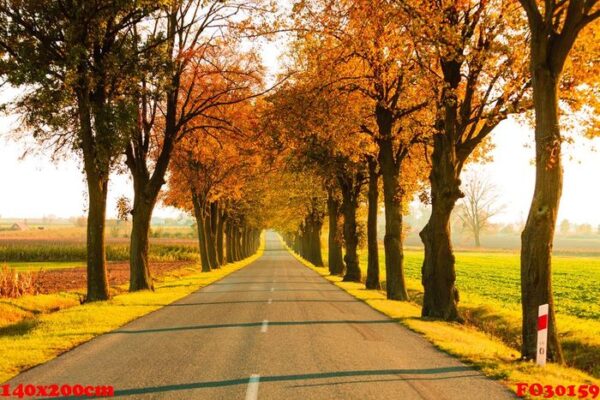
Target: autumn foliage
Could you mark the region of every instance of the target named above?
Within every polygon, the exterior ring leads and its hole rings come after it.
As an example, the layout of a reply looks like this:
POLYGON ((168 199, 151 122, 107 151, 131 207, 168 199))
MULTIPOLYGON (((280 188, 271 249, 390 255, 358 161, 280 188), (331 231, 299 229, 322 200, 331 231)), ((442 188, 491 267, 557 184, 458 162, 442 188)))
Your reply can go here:
POLYGON ((522 354, 525 359, 535 358, 535 324, 538 305, 549 303, 549 359, 563 362, 555 321, 551 277, 553 237, 562 190, 561 148, 566 140, 560 128, 575 127, 594 137, 600 124, 599 0, 406 0, 303 0, 294 2, 288 16, 271 1, 214 1, 117 2, 104 8, 95 2, 80 2, 77 13, 68 11, 53 1, 0 1, 0 23, 9 27, 0 31, 0 75, 9 84, 30 89, 13 104, 40 143, 61 150, 73 147, 82 157, 89 188, 88 261, 88 301, 109 298, 105 261, 104 230, 109 177, 113 171, 128 171, 133 178, 134 196, 131 208, 122 203, 122 216, 132 215, 130 291, 153 289, 148 257, 150 220, 157 201, 179 208, 195 216, 201 267, 204 272, 249 256, 257 250, 262 229, 276 228, 291 248, 317 266, 327 265, 331 274, 386 292, 387 299, 409 301, 404 275, 404 216, 415 198, 431 206, 431 216, 419 235, 424 245, 422 317, 461 322, 450 218, 458 201, 464 196, 463 171, 470 162, 486 160, 491 147, 489 136, 502 121, 516 116, 535 126, 536 180, 531 207, 522 236, 521 267, 523 317, 522 354), (285 44, 278 76, 270 75, 259 54, 260 44, 271 39, 285 44), (386 282, 380 282, 377 219, 383 208, 386 282), (367 277, 363 276, 358 254, 364 243, 368 254, 367 277), (328 231, 328 260, 323 260, 321 243, 324 226, 328 231))

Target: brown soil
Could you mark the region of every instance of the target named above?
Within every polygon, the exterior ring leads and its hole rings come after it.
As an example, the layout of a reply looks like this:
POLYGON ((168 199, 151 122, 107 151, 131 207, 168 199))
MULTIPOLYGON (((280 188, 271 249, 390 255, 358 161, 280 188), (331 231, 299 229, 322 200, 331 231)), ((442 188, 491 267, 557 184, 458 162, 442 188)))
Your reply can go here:
MULTIPOLYGON (((86 286, 86 268, 70 268, 45 271, 38 274, 39 289, 40 293, 46 294, 80 289, 84 290, 86 286)), ((123 262, 107 263, 109 283, 111 288, 127 283, 129 280, 129 263, 123 262)), ((193 266, 193 263, 189 261, 181 261, 178 262, 150 263, 150 269, 153 277, 159 277, 184 267, 193 266)))

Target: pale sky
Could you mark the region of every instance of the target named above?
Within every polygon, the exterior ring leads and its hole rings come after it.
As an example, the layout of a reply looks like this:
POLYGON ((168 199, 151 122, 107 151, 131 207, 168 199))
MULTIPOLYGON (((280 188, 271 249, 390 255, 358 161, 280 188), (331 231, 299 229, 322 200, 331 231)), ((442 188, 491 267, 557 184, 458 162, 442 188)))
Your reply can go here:
MULTIPOLYGON (((22 144, 6 140, 6 136, 14 127, 14 118, 0 116, 0 217, 7 218, 41 217, 45 215, 64 217, 83 215, 86 188, 80 162, 75 156, 70 160, 51 163, 49 155, 28 156, 25 160, 18 160, 24 149, 22 144)), ((500 202, 505 205, 503 213, 495 218, 495 222, 517 222, 526 218, 532 195, 535 171, 532 162, 534 155, 533 141, 533 133, 529 127, 521 126, 513 120, 506 120, 491 135, 496 148, 492 151, 493 161, 485 165, 475 165, 468 168, 480 169, 497 188, 500 202)), ((600 172, 600 158, 593 148, 600 147, 600 139, 592 140, 577 137, 575 145, 564 146, 564 188, 558 220, 566 218, 575 223, 589 223, 596 227, 600 222, 600 208, 597 203, 600 198, 600 187, 597 183, 600 172)), ((116 216, 116 199, 123 195, 132 197, 131 181, 128 176, 113 176, 110 185, 109 203, 107 212, 110 218, 116 216)), ((264 61, 273 70, 277 65, 277 56, 281 51, 281 46, 271 45, 264 47, 262 52, 264 61)), ((158 207, 154 216, 176 216, 180 212, 172 208, 158 207)))

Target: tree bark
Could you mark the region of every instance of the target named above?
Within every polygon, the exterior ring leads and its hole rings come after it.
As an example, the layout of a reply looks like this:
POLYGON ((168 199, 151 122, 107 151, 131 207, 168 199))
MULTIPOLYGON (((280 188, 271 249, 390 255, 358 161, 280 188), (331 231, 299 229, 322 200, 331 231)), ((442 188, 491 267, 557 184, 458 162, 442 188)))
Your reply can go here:
POLYGON ((215 203, 210 203, 207 208, 207 212, 204 223, 205 223, 205 234, 207 251, 210 264, 212 269, 218 268, 219 266, 217 258, 216 230, 217 221, 216 216, 215 203))
POLYGON ((331 190, 328 194, 328 216, 329 222, 328 245, 328 267, 331 275, 343 275, 345 266, 344 267, 340 234, 338 231, 338 225, 340 209, 340 205, 331 190))
POLYGON ((225 265, 226 261, 224 251, 224 238, 225 234, 224 233, 226 220, 227 216, 225 211, 219 210, 219 216, 217 226, 216 236, 217 248, 217 258, 219 265, 225 265))
POLYGON ((342 208, 344 219, 344 237, 346 252, 344 259, 346 266, 346 272, 342 281, 346 281, 361 282, 361 272, 359 264, 359 260, 357 251, 358 243, 356 212, 358 205, 357 193, 354 193, 355 189, 352 179, 341 184, 343 200, 342 208))
POLYGON ((309 227, 310 231, 310 237, 309 237, 311 253, 311 261, 315 266, 320 267, 324 266, 322 255, 321 245, 321 241, 320 237, 323 223, 321 215, 317 215, 318 211, 314 211, 311 219, 309 227))
POLYGON ((480 246, 481 248, 480 235, 480 230, 478 229, 476 229, 474 234, 475 242, 475 247, 479 248, 480 246))
POLYGON ((393 117, 390 111, 377 106, 376 114, 380 137, 377 142, 379 147, 379 162, 383 180, 386 229, 384 239, 386 274, 386 293, 388 299, 408 301, 408 295, 405 282, 403 263, 404 259, 403 250, 402 223, 402 205, 403 199, 399 184, 400 180, 400 165, 395 155, 391 133, 393 121, 393 117))
POLYGON ((92 175, 88 172, 87 177, 89 201, 87 228, 87 291, 86 302, 106 300, 110 297, 106 266, 105 245, 105 227, 108 180, 92 175))
POLYGON ((561 346, 558 341, 552 285, 551 259, 554 233, 562 189, 563 175, 561 157, 561 138, 559 126, 557 83, 557 75, 543 65, 547 60, 537 60, 533 57, 532 61, 534 106, 535 110, 536 178, 532 202, 526 224, 522 234, 521 263, 521 285, 523 318, 522 323, 522 356, 526 359, 535 359, 536 353, 538 306, 549 303, 548 338, 547 358, 552 361, 564 362, 561 346))
POLYGON ((134 199, 134 207, 132 211, 132 227, 130 243, 130 282, 129 291, 149 290, 153 290, 154 288, 149 267, 148 253, 149 249, 149 234, 152 215, 155 201, 146 201, 145 196, 136 191, 134 199))
POLYGON ((205 221, 206 217, 206 208, 204 202, 196 194, 192 194, 192 198, 198 233, 198 238, 199 248, 201 263, 201 268, 202 272, 210 272, 212 267, 210 263, 208 252, 206 233, 205 221))
POLYGON ((422 267, 422 282, 424 289, 422 316, 447 320, 461 321, 458 310, 459 293, 455 286, 455 257, 452 249, 450 218, 456 202, 462 195, 460 188, 460 181, 457 177, 457 169, 455 152, 451 137, 443 133, 439 133, 434 136, 434 150, 432 156, 432 169, 430 175, 432 202, 432 211, 429 221, 420 233, 421 238, 424 244, 425 255, 422 267))
POLYGON ((368 159, 369 177, 368 198, 367 243, 368 241, 368 260, 366 284, 366 289, 381 289, 380 278, 378 250, 377 229, 378 204, 379 192, 378 184, 379 178, 379 174, 377 170, 377 162, 374 158, 370 157, 368 159))
POLYGON ((457 200, 464 196, 460 189, 460 174, 465 161, 476 145, 483 137, 469 145, 460 140, 464 132, 457 132, 458 108, 459 102, 456 93, 461 81, 461 62, 453 58, 447 59, 442 57, 440 61, 445 83, 442 95, 440 112, 443 117, 435 123, 437 132, 433 135, 432 169, 429 176, 432 200, 432 212, 427 224, 420 233, 424 246, 424 260, 422 266, 422 282, 424 289, 422 316, 451 321, 462 321, 458 311, 459 292, 455 286, 455 259, 452 248, 450 218, 457 200))
POLYGON ((227 263, 231 263, 235 262, 234 245, 233 228, 233 224, 229 219, 226 223, 226 230, 225 228, 226 236, 226 244, 225 242, 226 249, 226 255, 227 263))
MULTIPOLYGON (((93 120, 97 136, 104 137, 102 129, 106 126, 101 119, 101 112, 104 108, 104 95, 99 95, 93 108, 90 103, 86 67, 82 67, 83 71, 80 78, 81 89, 78 93, 78 109, 84 164, 88 188, 88 199, 87 244, 87 287, 86 302, 106 300, 110 297, 106 266, 105 239, 106 212, 111 150, 110 146, 99 149, 91 126, 93 120), (109 153, 98 156, 98 150, 104 150, 109 153), (97 112, 92 119, 92 108, 97 112)), ((99 87, 103 86, 98 82, 99 87)))
POLYGON ((236 262, 242 260, 243 258, 241 251, 241 234, 239 225, 235 224, 234 224, 232 228, 233 238, 233 253, 234 259, 236 262))
POLYGON ((244 259, 248 257, 248 229, 246 225, 244 224, 241 229, 241 258, 244 259))

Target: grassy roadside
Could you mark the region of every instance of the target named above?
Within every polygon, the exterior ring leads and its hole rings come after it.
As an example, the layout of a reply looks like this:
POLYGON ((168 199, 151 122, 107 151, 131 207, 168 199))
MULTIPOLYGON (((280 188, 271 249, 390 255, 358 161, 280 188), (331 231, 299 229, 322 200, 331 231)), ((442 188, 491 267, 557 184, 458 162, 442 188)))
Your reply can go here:
MULTIPOLYGON (((457 284, 460 292, 459 310, 468 324, 480 331, 497 338, 513 349, 520 349, 521 321, 520 284, 520 261, 518 253, 489 253, 456 251, 457 284)), ((553 281, 557 312, 557 322, 559 329, 559 338, 562 344, 567 365, 586 372, 596 378, 600 378, 600 304, 597 300, 600 296, 600 260, 584 257, 560 257, 553 257, 553 281)), ((405 251, 404 267, 407 289, 413 302, 422 306, 423 289, 421 282, 421 268, 423 260, 423 249, 405 251)), ((380 256, 380 279, 385 285, 385 253, 381 247, 380 256)), ((367 252, 360 252, 360 263, 363 275, 366 276, 367 252)), ((326 246, 323 250, 325 260, 328 252, 326 246)))
MULTIPOLYGON (((226 265, 220 269, 205 273, 190 268, 164 277, 157 284, 154 292, 148 291, 133 293, 124 293, 116 295, 109 301, 79 305, 79 298, 77 293, 65 293, 52 295, 28 296, 12 301, 13 307, 25 313, 38 309, 39 315, 28 318, 19 323, 0 328, 0 348, 2 352, 0 359, 0 382, 4 382, 24 370, 48 361, 65 352, 99 335, 115 329, 133 320, 167 305, 248 265, 260 257, 264 250, 264 240, 256 254, 242 261, 226 265)), ((0 305, 0 315, 7 302, 2 301, 0 305)))
POLYGON ((458 358, 462 361, 480 370, 484 375, 499 381, 512 390, 516 392, 516 384, 520 382, 531 383, 541 383, 545 385, 565 385, 600 384, 599 380, 577 369, 550 364, 543 368, 539 367, 532 363, 518 362, 519 353, 498 339, 472 326, 440 321, 424 320, 420 318, 420 307, 417 303, 387 300, 383 292, 374 290, 366 290, 362 283, 342 282, 340 277, 330 276, 327 269, 316 267, 291 251, 295 258, 356 298, 364 302, 373 308, 388 316, 399 320, 401 324, 414 331, 421 334, 437 348, 458 358))

